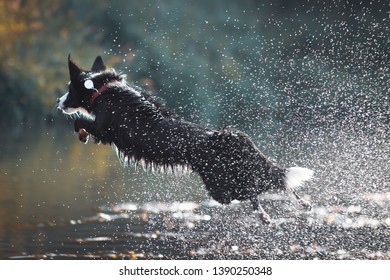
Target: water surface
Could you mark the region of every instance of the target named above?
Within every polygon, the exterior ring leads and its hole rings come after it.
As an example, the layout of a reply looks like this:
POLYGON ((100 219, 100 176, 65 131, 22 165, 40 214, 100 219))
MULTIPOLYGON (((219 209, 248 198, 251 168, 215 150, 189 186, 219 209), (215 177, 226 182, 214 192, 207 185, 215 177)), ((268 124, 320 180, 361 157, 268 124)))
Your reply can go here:
POLYGON ((157 174, 132 167, 125 168, 121 166, 113 150, 109 146, 79 143, 71 128, 25 128, 1 134, 0 163, 0 259, 7 259, 85 259, 248 259, 368 259, 390 259, 390 181, 389 162, 390 158, 388 130, 387 126, 377 126, 370 129, 349 128, 325 130, 317 129, 302 131, 281 131, 276 135, 252 134, 255 143, 281 164, 287 166, 305 166, 315 170, 315 179, 298 191, 313 204, 313 211, 303 212, 281 192, 267 193, 261 197, 262 204, 274 220, 271 227, 263 226, 253 214, 249 203, 235 203, 224 207, 209 199, 197 174, 157 174))

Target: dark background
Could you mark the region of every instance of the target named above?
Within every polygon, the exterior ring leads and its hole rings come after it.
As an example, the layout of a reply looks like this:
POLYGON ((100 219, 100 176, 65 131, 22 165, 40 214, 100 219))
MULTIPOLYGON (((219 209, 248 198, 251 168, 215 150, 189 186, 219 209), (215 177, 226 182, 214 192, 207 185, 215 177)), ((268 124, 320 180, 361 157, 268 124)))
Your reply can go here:
POLYGON ((387 1, 253 1, 248 0, 186 1, 80 1, 16 0, 0 2, 0 124, 31 124, 60 121, 54 105, 57 98, 67 90, 68 72, 66 58, 70 52, 76 62, 88 69, 96 55, 102 55, 108 65, 128 75, 129 81, 150 89, 166 100, 167 105, 188 119, 211 126, 236 125, 246 130, 261 129, 273 131, 283 126, 330 126, 346 119, 353 122, 375 118, 389 118, 389 80, 388 8, 387 1))
POLYGON ((116 259, 121 258, 162 259, 390 259, 390 227, 389 46, 388 1, 274 1, 224 0, 194 1, 165 0, 157 1, 98 1, 0 0, 0 259, 64 259, 116 259), (56 108, 56 99, 67 91, 68 75, 67 59, 69 52, 80 66, 88 69, 97 55, 102 55, 108 66, 128 75, 128 82, 148 89, 164 99, 169 107, 190 121, 214 128, 233 125, 247 133, 262 153, 282 167, 301 166, 315 170, 314 178, 297 191, 313 204, 312 212, 304 212, 280 192, 267 192, 259 198, 274 222, 270 228, 262 225, 253 213, 249 202, 221 206, 210 199, 197 174, 178 176, 154 173, 132 167, 123 169, 110 145, 81 144, 73 132, 71 117, 62 115, 56 108))

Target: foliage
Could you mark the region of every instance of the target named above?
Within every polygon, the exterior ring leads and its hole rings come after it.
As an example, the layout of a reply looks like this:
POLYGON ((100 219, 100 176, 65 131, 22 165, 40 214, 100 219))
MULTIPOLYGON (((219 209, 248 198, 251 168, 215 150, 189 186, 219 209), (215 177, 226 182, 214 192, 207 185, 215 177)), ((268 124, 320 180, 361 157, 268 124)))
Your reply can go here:
POLYGON ((0 97, 2 101, 0 107, 1 123, 8 123, 13 121, 17 123, 24 122, 32 123, 47 117, 53 113, 57 97, 65 91, 68 78, 66 66, 66 59, 68 51, 77 47, 80 55, 86 56, 91 49, 99 49, 90 44, 85 45, 83 39, 90 31, 79 21, 74 19, 73 6, 66 1, 34 0, 23 1, 14 0, 0 2, 0 39, 2 46, 0 53, 0 97), (77 33, 73 31, 79 29, 77 33))

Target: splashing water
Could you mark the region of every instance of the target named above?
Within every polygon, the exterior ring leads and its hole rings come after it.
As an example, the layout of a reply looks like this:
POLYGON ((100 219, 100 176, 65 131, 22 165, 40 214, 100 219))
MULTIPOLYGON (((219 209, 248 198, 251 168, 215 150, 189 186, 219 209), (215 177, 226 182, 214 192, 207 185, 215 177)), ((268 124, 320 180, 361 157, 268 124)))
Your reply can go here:
MULTIPOLYGON (((311 213, 301 213, 280 193, 264 194, 262 204, 276 220, 270 228, 263 227, 253 216, 248 205, 244 203, 228 206, 210 205, 209 201, 204 201, 193 208, 177 212, 169 210, 172 205, 156 203, 153 211, 145 210, 145 205, 139 205, 133 210, 158 216, 148 220, 149 227, 158 226, 160 232, 167 235, 161 238, 169 243, 171 239, 180 240, 187 258, 390 258, 389 247, 385 240, 389 237, 389 200, 390 176, 389 168, 390 152, 389 147, 388 52, 386 48, 384 3, 344 5, 341 1, 302 5, 291 10, 279 6, 279 13, 265 0, 257 8, 242 6, 225 10, 221 25, 212 15, 206 15, 204 20, 198 21, 185 12, 186 3, 168 11, 160 7, 139 8, 143 13, 129 15, 133 21, 141 21, 151 8, 156 14, 152 21, 144 20, 143 30, 148 34, 141 41, 134 61, 135 77, 145 75, 144 65, 149 63, 155 66, 145 74, 159 81, 161 88, 157 89, 167 102, 192 120, 213 126, 235 124, 252 135, 255 143, 268 155, 284 166, 305 166, 315 170, 315 179, 298 191, 315 204, 311 213), (200 26, 187 33, 188 25, 200 26), (167 32, 163 27, 168 23, 172 28, 167 32), (152 49, 157 57, 148 56, 152 49), (180 17, 185 13, 185 23, 180 17)), ((221 6, 210 5, 209 13, 217 13, 221 6)), ((113 50, 120 50, 114 43, 113 50)))
POLYGON ((95 210, 93 214, 67 218, 53 224, 47 221, 39 222, 33 229, 43 237, 41 243, 23 250, 24 254, 13 253, 13 258, 57 258, 236 259, 390 259, 390 196, 389 89, 388 48, 386 30, 385 2, 349 4, 339 1, 303 4, 295 7, 279 7, 275 1, 263 1, 255 6, 238 2, 227 9, 218 1, 206 4, 177 2, 175 8, 169 9, 169 1, 159 5, 125 3, 111 5, 108 16, 120 26, 111 32, 113 40, 105 55, 119 58, 119 67, 130 72, 135 81, 147 77, 160 96, 167 100, 167 104, 192 121, 216 127, 232 124, 247 132, 262 151, 283 166, 305 166, 315 171, 314 179, 297 191, 314 204, 311 213, 301 212, 279 192, 263 194, 261 203, 274 219, 273 226, 265 227, 253 216, 249 202, 222 206, 206 198, 198 177, 194 176, 187 180, 143 173, 133 174, 117 164, 104 184, 89 178, 84 188, 110 193, 95 201, 95 210), (138 43, 129 46, 127 40, 134 40, 138 43))

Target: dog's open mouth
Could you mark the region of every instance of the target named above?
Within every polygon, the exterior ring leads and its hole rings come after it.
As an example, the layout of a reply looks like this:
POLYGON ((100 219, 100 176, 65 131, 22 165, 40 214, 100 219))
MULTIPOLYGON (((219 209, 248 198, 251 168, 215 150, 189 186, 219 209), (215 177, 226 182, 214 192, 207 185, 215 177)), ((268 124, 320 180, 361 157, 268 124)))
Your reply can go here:
POLYGON ((59 103, 57 107, 57 109, 61 111, 64 114, 69 116, 73 119, 77 119, 82 118, 90 120, 94 120, 95 118, 95 116, 87 111, 87 110, 81 107, 75 108, 69 107, 65 107, 63 104, 59 103))
POLYGON ((62 108, 59 106, 56 108, 61 111, 64 114, 68 116, 72 119, 74 120, 82 118, 83 119, 92 120, 92 122, 95 118, 95 116, 87 112, 85 109, 81 108, 62 108))
POLYGON ((78 110, 74 108, 69 108, 58 106, 57 109, 61 110, 62 113, 66 115, 79 115, 78 110))

